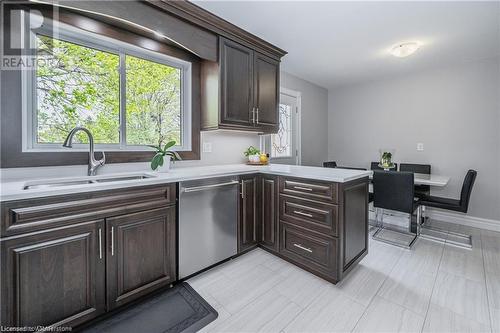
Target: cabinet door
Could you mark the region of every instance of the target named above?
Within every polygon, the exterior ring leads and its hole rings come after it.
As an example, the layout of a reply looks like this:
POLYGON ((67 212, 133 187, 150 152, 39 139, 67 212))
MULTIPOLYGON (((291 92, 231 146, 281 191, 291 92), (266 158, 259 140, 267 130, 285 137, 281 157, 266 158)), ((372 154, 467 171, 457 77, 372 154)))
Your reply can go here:
POLYGON ((255 52, 254 57, 254 104, 256 108, 256 126, 266 132, 277 132, 278 128, 278 113, 279 91, 279 62, 261 54, 255 52))
POLYGON ((253 51, 239 44, 226 39, 221 38, 220 60, 221 72, 221 110, 220 121, 222 125, 226 125, 234 127, 254 127, 252 108, 253 110, 253 51))
POLYGON ((175 206, 157 209, 114 217, 106 220, 107 236, 107 298, 108 310, 120 306, 153 290, 169 284, 175 280, 176 274, 176 252, 175 206))
POLYGON ((261 198, 260 202, 261 222, 261 244, 266 247, 273 250, 278 250, 278 234, 277 211, 278 183, 276 176, 262 175, 261 178, 261 198))
POLYGON ((2 278, 1 315, 3 326, 75 326, 97 316, 105 311, 105 286, 104 229, 104 220, 83 223, 73 226, 1 241, 2 278))
POLYGON ((258 228, 257 219, 259 213, 258 210, 258 176, 254 175, 248 176, 240 177, 240 191, 241 195, 240 206, 240 217, 238 235, 238 252, 241 252, 256 245, 257 243, 258 228))

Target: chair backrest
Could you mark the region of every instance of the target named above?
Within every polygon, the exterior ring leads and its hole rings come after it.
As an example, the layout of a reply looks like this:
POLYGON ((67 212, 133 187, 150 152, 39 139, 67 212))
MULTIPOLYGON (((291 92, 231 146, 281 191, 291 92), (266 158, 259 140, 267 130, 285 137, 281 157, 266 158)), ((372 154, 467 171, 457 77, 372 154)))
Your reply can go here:
POLYGON ((368 169, 364 168, 352 167, 341 166, 337 166, 336 168, 341 169, 357 170, 362 170, 366 171, 368 169))
POLYGON ((463 183, 460 198, 460 202, 461 210, 463 213, 467 213, 471 194, 474 183, 477 175, 477 171, 473 170, 468 170, 463 183))
POLYGON ((325 161, 327 162, 323 162, 323 167, 328 168, 336 168, 337 166, 336 162, 334 161, 325 161))
MULTIPOLYGON (((371 162, 370 167, 371 170, 384 170, 383 168, 379 166, 380 162, 371 162)), ((391 170, 397 170, 397 165, 398 167, 397 163, 394 163, 395 168, 391 170)))
POLYGON ((375 170, 373 176, 374 207, 393 210, 402 212, 412 214, 414 210, 414 177, 413 173, 409 172, 381 171, 375 170))
POLYGON ((399 171, 405 171, 423 174, 431 174, 431 165, 427 164, 417 164, 401 163, 400 166, 399 171))

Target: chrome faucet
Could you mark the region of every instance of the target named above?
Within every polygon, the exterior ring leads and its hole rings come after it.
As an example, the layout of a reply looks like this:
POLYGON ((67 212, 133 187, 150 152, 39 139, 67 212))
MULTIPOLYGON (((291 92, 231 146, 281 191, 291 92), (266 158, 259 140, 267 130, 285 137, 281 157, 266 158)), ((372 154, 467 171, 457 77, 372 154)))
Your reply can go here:
POLYGON ((103 156, 101 160, 96 160, 94 154, 94 141, 92 133, 87 129, 83 127, 74 127, 68 134, 63 144, 63 147, 72 148, 72 142, 74 136, 77 132, 82 131, 86 133, 89 139, 89 153, 88 172, 88 176, 95 176, 97 169, 105 164, 105 155, 103 151, 101 156, 103 156))

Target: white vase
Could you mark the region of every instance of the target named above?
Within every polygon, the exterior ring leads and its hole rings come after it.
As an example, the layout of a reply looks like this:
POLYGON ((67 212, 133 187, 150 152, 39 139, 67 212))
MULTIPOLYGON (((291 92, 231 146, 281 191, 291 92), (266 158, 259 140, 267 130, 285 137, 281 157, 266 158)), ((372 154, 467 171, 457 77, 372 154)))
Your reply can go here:
POLYGON ((260 155, 258 154, 254 154, 256 155, 249 155, 248 158, 249 162, 252 163, 260 163, 260 155))
POLYGON ((154 171, 158 172, 163 173, 169 172, 171 163, 171 157, 169 156, 165 156, 163 157, 164 161, 162 162, 164 162, 162 166, 158 166, 158 168, 154 171))

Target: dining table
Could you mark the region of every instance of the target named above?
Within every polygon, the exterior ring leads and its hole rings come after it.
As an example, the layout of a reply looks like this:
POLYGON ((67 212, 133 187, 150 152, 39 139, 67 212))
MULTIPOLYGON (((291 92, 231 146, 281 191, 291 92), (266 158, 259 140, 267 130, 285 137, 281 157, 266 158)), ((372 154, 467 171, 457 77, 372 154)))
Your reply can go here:
MULTIPOLYGON (((414 184, 417 185, 426 185, 438 187, 443 187, 447 185, 450 179, 450 177, 440 175, 432 174, 426 174, 414 173, 414 184)), ((369 176, 371 180, 373 177, 373 170, 369 176)))

